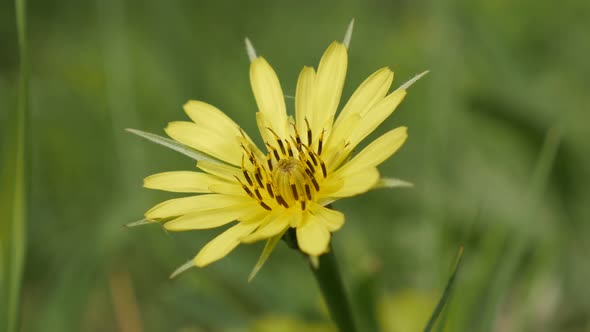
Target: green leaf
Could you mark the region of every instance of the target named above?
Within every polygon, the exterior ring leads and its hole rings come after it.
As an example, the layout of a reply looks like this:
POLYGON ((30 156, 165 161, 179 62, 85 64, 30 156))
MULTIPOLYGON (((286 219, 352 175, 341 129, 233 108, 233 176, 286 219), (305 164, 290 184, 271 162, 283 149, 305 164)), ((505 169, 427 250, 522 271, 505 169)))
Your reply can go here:
POLYGON ((125 130, 150 141, 168 148, 181 153, 193 159, 197 160, 205 160, 216 163, 225 164, 224 162, 209 155, 191 148, 185 145, 170 139, 151 133, 142 131, 135 129, 128 128, 125 130))
POLYGON ((455 280, 461 264, 464 250, 463 246, 461 246, 456 260, 455 266, 442 295, 433 312, 429 321, 424 329, 424 332, 431 332, 450 297, 452 292, 455 280))

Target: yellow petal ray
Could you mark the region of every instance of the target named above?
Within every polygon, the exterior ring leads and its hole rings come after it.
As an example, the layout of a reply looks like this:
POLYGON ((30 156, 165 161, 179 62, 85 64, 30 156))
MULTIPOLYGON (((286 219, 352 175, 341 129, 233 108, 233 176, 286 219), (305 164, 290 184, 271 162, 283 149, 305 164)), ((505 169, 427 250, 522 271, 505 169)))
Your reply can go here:
POLYGON ((328 143, 322 156, 323 159, 329 172, 333 171, 335 169, 345 160, 352 150, 350 147, 350 138, 349 138, 358 126, 362 119, 361 114, 352 114, 339 123, 337 128, 334 128, 333 134, 329 136, 328 143))
POLYGON ((403 100, 407 94, 405 90, 400 90, 398 89, 390 94, 372 108, 364 115, 352 134, 349 138, 350 144, 346 147, 351 150, 355 148, 362 140, 372 132, 386 119, 394 112, 397 107, 403 100))
POLYGON ((373 167, 358 171, 357 173, 339 173, 337 172, 328 177, 325 181, 320 193, 323 199, 327 198, 348 197, 357 195, 365 192, 371 189, 379 181, 379 171, 373 167))
POLYGON ((407 127, 398 127, 384 134, 372 142, 335 173, 348 174, 356 173, 363 169, 377 166, 397 151, 404 143, 407 137, 407 127))
POLYGON ((164 131, 172 138, 177 141, 228 163, 235 165, 240 165, 242 155, 242 151, 239 142, 239 137, 232 134, 228 136, 221 132, 192 122, 182 121, 170 122, 164 131))
POLYGON ((217 131, 229 136, 240 136, 240 131, 239 126, 224 113, 213 105, 200 101, 191 100, 184 104, 183 109, 191 119, 191 120, 200 125, 214 131, 217 131))
POLYGON ((257 112, 256 115, 256 121, 258 129, 264 142, 271 142, 273 143, 277 140, 269 129, 270 128, 272 128, 271 123, 265 114, 261 112, 257 112))
POLYGON ((311 212, 318 217, 318 220, 322 222, 330 232, 338 231, 343 225, 345 220, 345 216, 342 212, 325 207, 315 203, 311 207, 311 212))
POLYGON ((211 193, 210 186, 218 184, 224 184, 228 182, 212 175, 200 172, 184 171, 171 171, 169 172, 158 173, 144 178, 144 187, 154 189, 172 192, 195 193, 211 193))
POLYGON ((367 78, 356 90, 350 98, 342 110, 337 119, 334 126, 334 131, 342 120, 353 114, 358 114, 363 115, 385 96, 393 81, 394 74, 387 66, 378 70, 367 78))
POLYGON ((284 230, 284 231, 268 239, 262 252, 258 260, 250 274, 248 278, 248 282, 251 282, 257 274, 267 260, 281 238, 287 229, 284 230))
POLYGON ((203 267, 224 257, 236 247, 240 243, 239 239, 253 230, 259 225, 256 223, 249 223, 241 222, 230 228, 206 244, 199 252, 194 259, 194 264, 199 267, 203 267))
POLYGON ((306 131, 307 133, 306 119, 311 119, 313 115, 313 111, 315 80, 315 70, 311 67, 306 66, 302 69, 297 82, 295 100, 296 126, 297 130, 301 137, 301 140, 308 145, 306 131))
POLYGON ((268 120, 271 128, 281 137, 286 137, 287 119, 286 109, 285 105, 283 92, 281 88, 280 83, 274 70, 263 57, 259 57, 251 62, 250 69, 250 79, 252 90, 260 112, 264 114, 268 120))
POLYGON ((333 119, 340 100, 345 79, 347 67, 347 51, 344 44, 335 41, 327 48, 320 61, 315 81, 314 108, 313 116, 310 120, 312 131, 318 135, 324 128, 329 132, 331 128, 333 119))
POLYGON ((330 233, 327 228, 319 218, 319 217, 310 213, 306 213, 301 227, 296 228, 297 241, 300 249, 305 253, 312 256, 318 256, 328 251, 330 240, 330 233))
MULTIPOLYGON (((247 148, 248 150, 254 154, 257 159, 261 164, 265 162, 266 160, 266 154, 262 153, 262 152, 244 133, 245 136, 240 138, 240 144, 247 148)), ((257 111, 257 116, 262 113, 258 112, 257 111)), ((270 133, 267 129, 266 131, 270 133)))
POLYGON ((224 194, 229 195, 246 196, 247 195, 243 189, 241 185, 236 182, 232 183, 223 183, 213 184, 209 186, 210 191, 214 193, 224 194))
POLYGON ((254 211, 258 211, 263 208, 253 205, 257 203, 247 203, 245 204, 240 204, 217 209, 195 212, 187 214, 166 223, 164 226, 167 230, 174 231, 205 229, 213 228, 221 226, 238 219, 241 217, 254 211))
POLYGON ((241 239, 242 242, 247 243, 252 243, 263 239, 267 239, 272 237, 284 231, 289 227, 292 216, 279 213, 269 213, 261 223, 261 226, 255 231, 251 234, 241 239))
POLYGON ((206 160, 201 160, 197 162, 197 167, 202 170, 212 175, 222 178, 231 182, 235 182, 237 177, 241 179, 243 176, 242 172, 240 168, 218 163, 211 162, 206 160))
POLYGON ((343 160, 347 158, 352 150, 364 139, 372 132, 388 117, 389 117, 401 102, 406 94, 406 90, 396 90, 377 103, 367 112, 362 116, 359 114, 350 116, 339 123, 339 129, 334 138, 330 137, 330 145, 326 149, 325 161, 330 172, 342 163, 343 160))
POLYGON ((229 206, 237 205, 250 202, 251 198, 247 196, 231 196, 219 194, 207 194, 205 195, 191 196, 167 200, 156 205, 145 213, 145 217, 148 219, 159 219, 179 216, 194 212, 204 211, 225 208, 229 206))
MULTIPOLYGON (((394 75, 390 69, 386 67, 377 71, 367 78, 357 89, 353 94, 337 118, 332 132, 325 146, 325 159, 334 161, 337 159, 333 154, 340 155, 345 147, 348 148, 349 138, 361 122, 362 118, 368 113, 370 109, 384 98, 392 83, 394 75)), ((337 166, 333 162, 328 164, 332 170, 337 166)))

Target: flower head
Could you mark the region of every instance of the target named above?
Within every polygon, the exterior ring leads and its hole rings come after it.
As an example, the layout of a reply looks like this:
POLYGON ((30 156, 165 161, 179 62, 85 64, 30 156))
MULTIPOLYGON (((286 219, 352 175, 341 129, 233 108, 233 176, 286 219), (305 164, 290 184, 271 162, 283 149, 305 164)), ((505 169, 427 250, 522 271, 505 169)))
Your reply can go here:
POLYGON ((304 66, 298 78, 295 97, 295 117, 287 115, 284 95, 275 71, 263 57, 258 56, 247 39, 247 47, 250 60, 250 82, 259 111, 256 115, 257 125, 265 145, 263 149, 257 147, 245 132, 219 109, 202 101, 190 101, 183 106, 191 121, 170 122, 165 131, 173 140, 196 151, 198 155, 197 167, 200 171, 177 171, 156 174, 145 178, 144 187, 174 192, 198 194, 192 196, 168 200, 157 205, 145 213, 146 221, 164 221, 166 230, 177 231, 214 228, 236 221, 233 225, 207 244, 182 270, 194 265, 202 267, 224 257, 239 244, 265 240, 267 244, 252 274, 258 271, 278 241, 288 229, 294 229, 300 250, 314 258, 329 250, 331 234, 341 228, 345 219, 341 212, 325 207, 330 203, 339 199, 360 194, 377 187, 395 186, 405 182, 381 178, 376 167, 399 149, 407 138, 406 127, 399 127, 383 134, 354 156, 353 149, 390 115, 405 97, 407 84, 389 93, 394 74, 389 68, 379 69, 360 85, 334 120, 341 96, 347 69, 347 45, 350 39, 347 32, 346 43, 333 42, 324 53, 317 69, 304 66))

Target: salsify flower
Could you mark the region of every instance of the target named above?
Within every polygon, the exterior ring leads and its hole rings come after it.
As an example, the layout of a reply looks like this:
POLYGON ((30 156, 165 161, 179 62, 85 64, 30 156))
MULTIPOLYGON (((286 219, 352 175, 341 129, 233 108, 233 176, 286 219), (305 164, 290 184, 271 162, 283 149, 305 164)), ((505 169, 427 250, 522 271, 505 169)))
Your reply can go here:
POLYGON ((379 187, 390 187, 408 184, 400 180, 381 178, 376 167, 398 150, 407 138, 407 127, 399 127, 389 131, 370 143, 356 155, 352 155, 355 148, 393 112, 406 95, 406 89, 423 74, 417 76, 393 92, 389 92, 395 74, 387 67, 377 70, 360 85, 334 120, 340 100, 347 70, 347 46, 350 39, 351 25, 343 42, 333 42, 324 53, 316 70, 307 66, 302 69, 297 82, 295 97, 295 117, 288 115, 283 92, 275 71, 263 57, 257 55, 250 42, 246 40, 250 61, 250 82, 257 105, 256 122, 264 143, 264 149, 259 148, 240 127, 219 109, 202 101, 188 101, 183 108, 191 121, 170 122, 164 131, 174 140, 195 153, 199 171, 177 171, 160 173, 148 177, 143 181, 146 188, 196 195, 168 200, 157 205, 145 213, 146 221, 164 221, 164 228, 170 231, 184 231, 219 227, 236 221, 233 225, 203 247, 195 257, 176 271, 181 272, 192 266, 203 267, 224 257, 239 244, 266 240, 266 245, 251 277, 258 271, 282 236, 290 229, 294 230, 299 250, 315 259, 329 250, 332 233, 340 229, 345 221, 344 214, 325 206, 339 199, 354 196, 379 187))

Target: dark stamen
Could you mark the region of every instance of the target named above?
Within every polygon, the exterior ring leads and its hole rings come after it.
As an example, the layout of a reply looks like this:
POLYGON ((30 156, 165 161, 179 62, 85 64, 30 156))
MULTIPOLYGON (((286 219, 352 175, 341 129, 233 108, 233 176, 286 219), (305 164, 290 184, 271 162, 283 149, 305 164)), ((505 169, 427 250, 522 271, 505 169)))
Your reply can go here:
POLYGON ((288 205, 281 195, 277 195, 275 198, 279 204, 285 207, 286 208, 290 207, 288 205))
POLYGON ((263 207, 263 208, 267 210, 272 211, 272 209, 265 203, 261 201, 261 202, 258 203, 263 207))
POLYGON ((319 185, 315 178, 313 178, 311 179, 315 189, 317 190, 315 191, 319 191, 320 189, 319 185))
POLYGON ((325 129, 324 129, 321 134, 319 138, 318 147, 318 155, 321 155, 322 151, 323 142, 324 132, 325 134, 325 129))
POLYGON ((274 198, 274 194, 272 190, 272 187, 270 183, 267 183, 266 187, 267 191, 271 198, 274 198))
POLYGON ((295 200, 299 200, 299 197, 296 186, 295 184, 291 184, 291 187, 295 200))
POLYGON ((243 168, 243 173, 245 178, 250 186, 254 185, 253 184, 252 180, 248 174, 248 172, 244 169, 243 168))
POLYGON ((291 145, 286 139, 285 142, 287 145, 287 149, 289 157, 293 157, 293 153, 291 145))
POLYGON ((264 187, 263 182, 262 184, 262 179, 261 175, 260 170, 259 168, 256 168, 255 173, 255 177, 260 187, 264 187))
POLYGON ((262 202, 263 199, 261 194, 260 193, 258 188, 257 187, 254 191, 259 200, 261 200, 262 202))
POLYGON ((314 150, 309 150, 310 153, 309 154, 310 159, 312 160, 313 164, 317 166, 317 161, 315 157, 315 152, 312 151, 314 150))
POLYGON ((307 119, 306 117, 305 120, 307 128, 307 132, 308 144, 310 147, 312 144, 312 133, 311 128, 307 119))
POLYGON ((278 145, 279 143, 279 147, 283 155, 286 155, 287 154, 283 143, 282 140, 278 139, 277 140, 278 145))
POLYGON ((305 192, 308 199, 308 200, 312 200, 311 191, 309 186, 306 182, 305 187, 305 192))
POLYGON ((306 162, 306 163, 309 168, 313 174, 314 172, 315 174, 315 169, 312 164, 308 159, 306 162))

